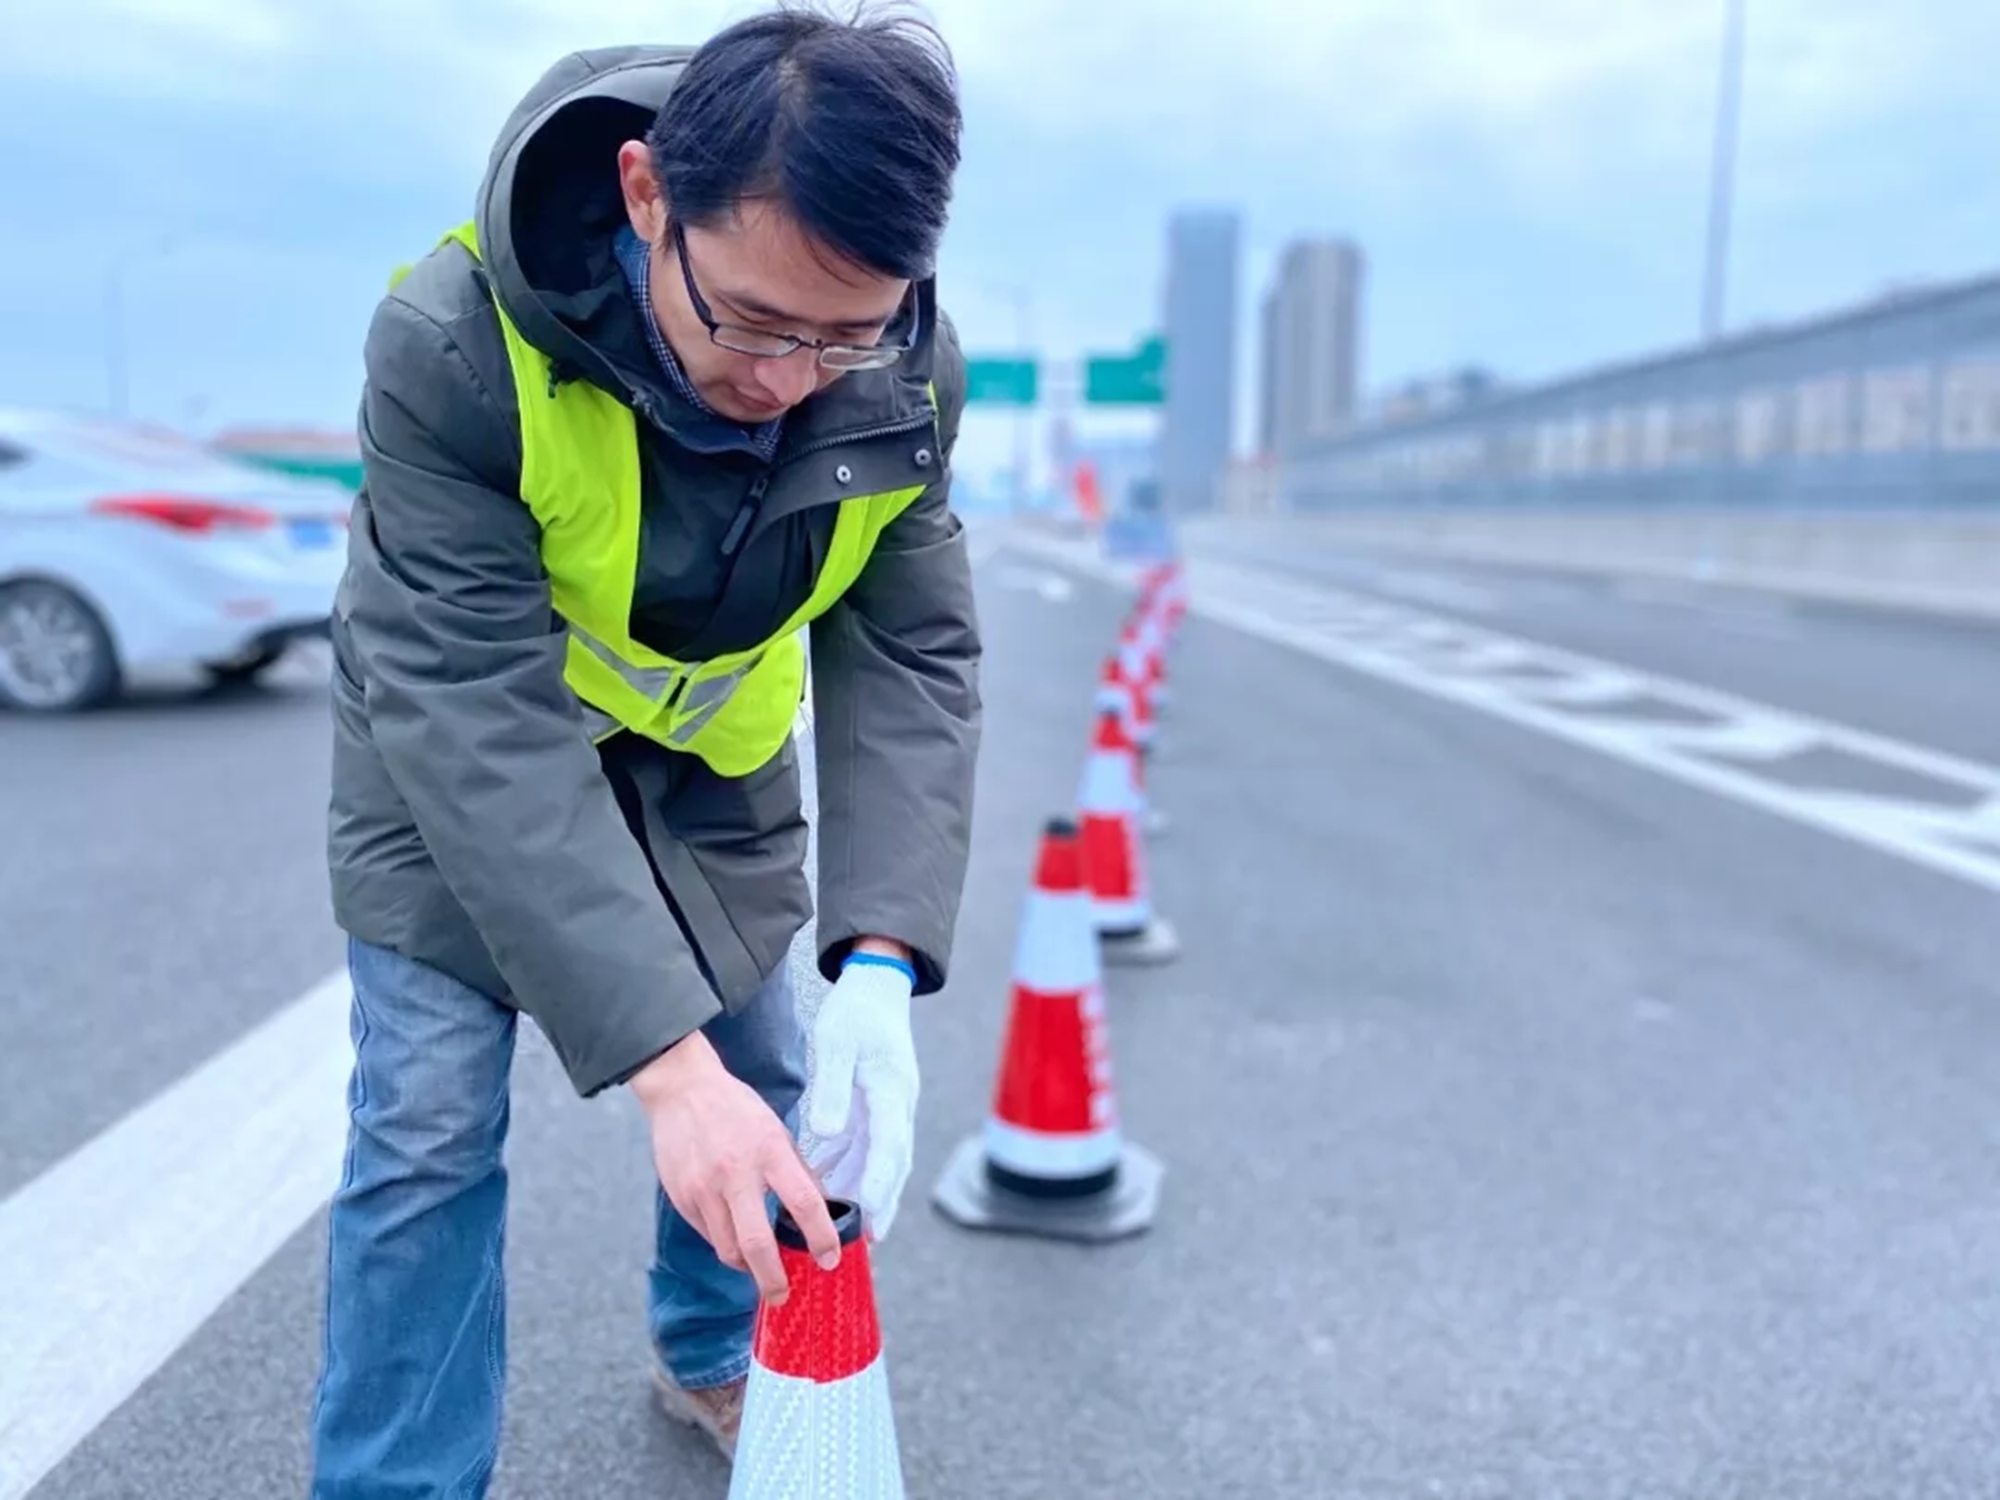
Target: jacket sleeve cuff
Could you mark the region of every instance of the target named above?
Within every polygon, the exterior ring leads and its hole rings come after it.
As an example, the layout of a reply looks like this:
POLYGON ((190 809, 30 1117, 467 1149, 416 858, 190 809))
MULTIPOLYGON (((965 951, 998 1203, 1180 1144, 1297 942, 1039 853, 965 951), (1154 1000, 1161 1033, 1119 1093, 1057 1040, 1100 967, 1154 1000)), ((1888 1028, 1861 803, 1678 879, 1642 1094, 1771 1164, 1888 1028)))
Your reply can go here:
POLYGON ((676 1043, 695 1032, 720 1013, 722 1005, 704 985, 692 993, 673 997, 652 996, 644 1006, 626 1006, 607 1015, 586 1010, 568 1017, 558 1032, 542 1026, 578 1095, 589 1099, 606 1089, 628 1083, 632 1076, 676 1043))
POLYGON ((915 977, 912 993, 917 996, 933 993, 943 988, 947 975, 947 964, 943 958, 926 946, 888 928, 877 926, 855 930, 848 928, 830 940, 826 936, 828 929, 821 929, 818 965, 822 977, 830 983, 837 982, 842 967, 860 939, 865 936, 888 938, 901 943, 910 950, 915 977))

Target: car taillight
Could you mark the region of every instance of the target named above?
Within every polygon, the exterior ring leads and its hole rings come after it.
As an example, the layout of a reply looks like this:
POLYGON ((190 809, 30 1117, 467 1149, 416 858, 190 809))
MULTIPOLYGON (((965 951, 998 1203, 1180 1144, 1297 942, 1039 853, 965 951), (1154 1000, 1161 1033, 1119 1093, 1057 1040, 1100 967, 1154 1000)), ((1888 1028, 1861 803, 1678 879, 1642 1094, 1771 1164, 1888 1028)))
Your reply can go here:
POLYGON ((263 529, 274 525, 275 517, 269 512, 258 508, 170 495, 126 495, 102 498, 92 504, 93 513, 148 520, 182 532, 200 534, 232 529, 263 529))

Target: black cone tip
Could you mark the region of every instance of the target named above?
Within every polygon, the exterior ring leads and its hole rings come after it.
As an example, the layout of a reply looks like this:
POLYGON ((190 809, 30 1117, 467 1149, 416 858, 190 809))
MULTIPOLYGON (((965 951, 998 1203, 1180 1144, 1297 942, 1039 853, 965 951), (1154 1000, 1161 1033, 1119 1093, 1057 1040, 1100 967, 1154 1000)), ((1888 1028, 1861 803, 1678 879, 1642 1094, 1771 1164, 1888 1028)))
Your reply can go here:
MULTIPOLYGON (((842 1199, 828 1198, 826 1205, 841 1244, 853 1244, 861 1238, 864 1217, 857 1203, 842 1199)), ((809 1252, 810 1248, 804 1235, 789 1211, 780 1205, 774 1225, 774 1232, 780 1244, 795 1251, 809 1252)))
POLYGON ((1046 837, 1058 839, 1074 838, 1079 836, 1079 827, 1075 820, 1067 815, 1059 815, 1048 818, 1044 826, 1044 833, 1046 837))

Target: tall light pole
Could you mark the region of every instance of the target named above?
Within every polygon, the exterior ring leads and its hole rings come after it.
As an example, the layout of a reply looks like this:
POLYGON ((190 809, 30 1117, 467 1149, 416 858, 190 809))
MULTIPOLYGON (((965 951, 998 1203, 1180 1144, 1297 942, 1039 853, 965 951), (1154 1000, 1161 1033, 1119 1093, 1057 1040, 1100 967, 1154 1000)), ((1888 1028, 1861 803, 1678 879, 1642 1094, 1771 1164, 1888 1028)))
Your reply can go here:
POLYGON ((1725 0, 1726 14, 1714 133, 1706 261, 1701 316, 1702 342, 1712 342, 1721 336, 1725 314, 1733 198, 1742 84, 1746 0, 1725 0))

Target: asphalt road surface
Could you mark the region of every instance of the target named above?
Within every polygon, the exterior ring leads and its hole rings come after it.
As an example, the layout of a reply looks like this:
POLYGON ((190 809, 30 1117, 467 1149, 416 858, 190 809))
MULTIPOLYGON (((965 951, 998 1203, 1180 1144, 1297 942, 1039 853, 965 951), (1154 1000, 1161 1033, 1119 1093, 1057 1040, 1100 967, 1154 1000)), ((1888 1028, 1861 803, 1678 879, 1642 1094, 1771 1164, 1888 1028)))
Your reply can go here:
POLYGON ((1760 699, 1774 705, 1842 720, 1854 727, 1914 739, 1935 748, 2000 763, 2000 697, 1989 690, 2000 645, 2000 622, 1867 609, 1755 590, 1662 579, 1504 567, 1431 557, 1346 551, 1304 532, 1273 540, 1241 541, 1219 526, 1208 550, 1283 572, 1408 603, 1439 614, 1468 620, 1760 699))
MULTIPOLYGON (((988 1107, 1017 921, 1041 821, 1075 795, 1098 666, 1127 598, 1094 567, 1011 546, 981 564, 989 717, 975 852, 952 989, 921 1007, 925 1093, 915 1176, 876 1279, 912 1497, 1688 1497, 1692 1500, 1989 1495, 2000 1444, 2000 831, 1986 844, 1986 773, 2000 786, 2000 639, 1878 616, 1787 609, 1782 638, 1744 632, 1741 596, 1645 598, 1609 585, 1557 604, 1533 579, 1333 555, 1201 557, 1150 787, 1173 824, 1149 849, 1157 901, 1187 944, 1173 967, 1110 973, 1110 1018, 1126 1130, 1167 1164, 1159 1222, 1143 1238, 1095 1250, 960 1233, 924 1202, 951 1149, 988 1107), (1742 710, 1723 730, 1765 780, 1693 765, 1691 743, 1585 716, 1616 696, 1465 682, 1413 646, 1460 621, 1803 715, 1852 760, 1927 764, 1935 785, 1835 797, 1826 760, 1779 774, 1788 721, 1742 710)), ((152 1378, 63 1448, 34 1500, 227 1500, 303 1494, 324 1243, 315 1211, 180 1341, 181 1294, 147 1258, 201 1206, 142 1192, 136 1111, 265 1019, 283 1015, 339 964, 322 869, 325 689, 304 669, 274 688, 192 701, 169 697, 73 723, 0 720, 0 1016, 0 1315, 115 1367, 148 1339, 164 1344, 152 1378), (118 1216, 122 1170, 142 1225, 115 1294, 79 1291, 19 1211, 118 1216)), ((543 1046, 522 1049, 513 1137, 508 1431, 496 1496, 722 1497, 723 1465, 648 1406, 641 1307, 649 1224, 644 1146, 627 1100, 576 1101, 543 1046)), ((340 1106, 323 1058, 300 1072, 314 1100, 305 1179, 329 1181, 340 1106)), ((207 1192, 284 1196, 193 1165, 207 1192)), ((23 1426, 0 1409, 0 1475, 23 1426)), ((253 1117, 209 1123, 218 1156, 253 1117)))

